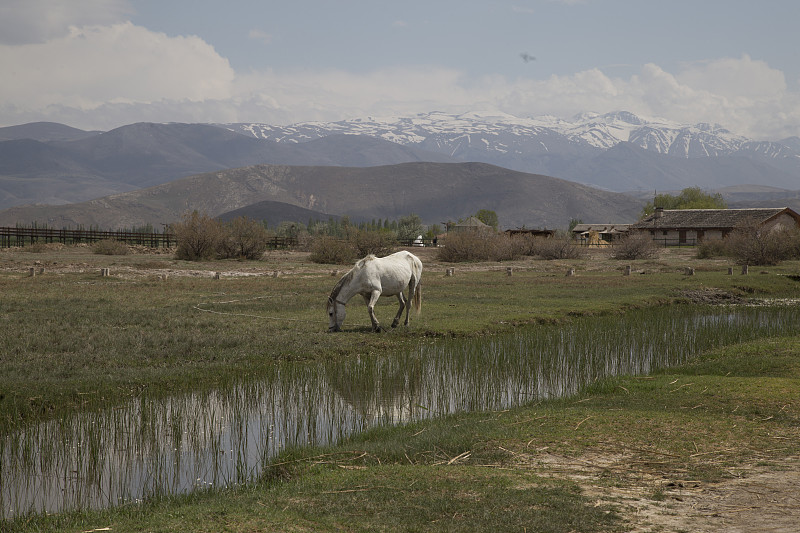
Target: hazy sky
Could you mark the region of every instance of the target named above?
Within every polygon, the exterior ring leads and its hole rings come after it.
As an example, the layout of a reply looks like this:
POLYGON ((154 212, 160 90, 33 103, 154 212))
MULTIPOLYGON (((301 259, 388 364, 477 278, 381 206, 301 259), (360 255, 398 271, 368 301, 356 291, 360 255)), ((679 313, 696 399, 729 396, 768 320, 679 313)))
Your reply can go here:
POLYGON ((400 1, 266 0, 1 0, 0 9, 0 126, 43 120, 60 122, 84 129, 107 129, 134 122, 260 122, 283 124, 302 121, 413 114, 434 110, 454 112, 503 112, 524 117, 548 114, 566 118, 583 111, 605 112, 623 110, 685 123, 712 122, 757 139, 778 139, 800 133, 800 2, 794 0, 407 0, 400 1))

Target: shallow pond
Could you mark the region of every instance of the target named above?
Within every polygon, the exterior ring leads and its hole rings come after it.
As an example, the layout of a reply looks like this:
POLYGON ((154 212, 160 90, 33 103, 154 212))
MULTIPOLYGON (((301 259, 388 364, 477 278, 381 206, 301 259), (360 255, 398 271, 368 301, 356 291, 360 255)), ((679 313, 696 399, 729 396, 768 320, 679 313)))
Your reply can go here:
POLYGON ((103 507, 159 495, 186 492, 197 488, 228 486, 251 481, 274 456, 288 446, 335 443, 341 438, 376 425, 401 423, 461 411, 502 409, 535 401, 568 395, 597 380, 614 375, 641 374, 679 363, 705 349, 761 337, 800 333, 800 306, 710 308, 681 306, 635 311, 623 315, 577 319, 562 326, 529 326, 510 334, 472 339, 422 340, 414 352, 358 359, 327 365, 281 365, 258 381, 239 383, 223 390, 165 398, 141 398, 126 405, 96 413, 82 413, 68 419, 54 420, 0 438, 0 518, 12 518, 23 512, 53 512, 84 507, 103 507))

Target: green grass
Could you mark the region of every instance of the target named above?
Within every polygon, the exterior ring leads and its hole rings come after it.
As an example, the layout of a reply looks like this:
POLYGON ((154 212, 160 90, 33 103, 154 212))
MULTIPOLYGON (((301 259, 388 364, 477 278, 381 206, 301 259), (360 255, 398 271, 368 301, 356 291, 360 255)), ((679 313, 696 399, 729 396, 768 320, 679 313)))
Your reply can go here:
MULTIPOLYGON (((800 297, 800 283, 776 274, 797 271, 797 263, 787 263, 771 271, 773 275, 728 276, 723 265, 694 276, 684 276, 670 262, 642 262, 634 267, 648 273, 622 277, 620 262, 608 261, 602 270, 587 260, 570 263, 527 262, 509 278, 502 267, 472 271, 459 266, 453 278, 431 268, 423 276, 423 311, 408 327, 372 335, 364 306, 357 298, 350 304, 342 335, 328 335, 323 304, 335 281, 322 266, 311 272, 307 263, 288 260, 279 255, 267 262, 186 263, 159 256, 126 256, 68 255, 41 256, 49 271, 31 279, 22 265, 41 254, 17 253, 15 264, 6 255, 0 265, 19 265, 17 271, 0 271, 0 362, 4 370, 0 378, 0 420, 37 419, 98 402, 123 401, 146 389, 156 392, 218 387, 235 377, 257 376, 277 361, 323 361, 410 347, 422 336, 468 336, 507 331, 522 323, 557 322, 579 315, 598 315, 674 301, 689 289, 716 288, 740 295, 771 297, 800 297), (209 275, 215 271, 244 270, 268 272, 274 269, 289 273, 278 277, 225 277, 216 281, 209 275), (104 265, 119 273, 125 267, 154 270, 155 275, 101 278, 98 271, 104 265), (206 276, 169 276, 167 280, 157 279, 159 273, 189 268, 207 271, 206 276), (59 273, 55 270, 67 260, 79 263, 84 272, 59 273), (577 264, 577 276, 564 277, 563 264, 577 264)), ((389 324, 396 308, 396 300, 384 298, 376 311, 381 322, 389 324)))
POLYGON ((258 483, 238 489, 176 497, 104 511, 30 518, 20 531, 86 530, 110 526, 116 531, 487 531, 510 530, 547 531, 625 531, 634 515, 627 500, 616 495, 612 488, 634 488, 651 501, 669 501, 680 484, 706 485, 746 473, 755 463, 780 468, 784 459, 800 454, 800 406, 794 393, 800 389, 800 337, 760 340, 705 353, 691 362, 649 377, 608 379, 575 397, 499 412, 468 413, 391 428, 377 428, 351 438, 338 447, 287 450, 277 457, 258 483), (782 363, 775 362, 764 375, 755 366, 742 372, 740 354, 772 355, 777 345, 782 363), (593 487, 594 497, 586 496, 586 486, 593 487))
MULTIPOLYGON (((499 412, 471 413, 393 428, 376 428, 333 448, 286 450, 258 482, 246 487, 174 497, 102 511, 26 517, 0 524, 0 531, 86 531, 107 526, 116 531, 446 531, 451 530, 626 531, 630 514, 627 502, 611 495, 599 502, 583 490, 588 486, 602 493, 610 487, 637 487, 657 500, 669 495, 668 482, 682 480, 711 483, 744 473, 753 464, 775 465, 800 453, 800 337, 759 340, 709 351, 681 366, 642 378, 618 378, 595 384, 576 397, 499 412), (573 470, 585 478, 576 482, 573 470)), ((302 270, 307 265, 227 262, 201 266, 211 272, 249 268, 297 268, 293 276, 245 278, 168 277, 101 278, 91 271, 96 265, 132 261, 144 268, 182 267, 171 260, 98 257, 84 273, 50 273, 28 279, 21 268, 0 270, 0 423, 5 430, 38 420, 124 401, 147 389, 151 393, 218 388, 231 380, 265 375, 276 362, 290 360, 312 364, 414 346, 422 336, 481 336, 513 329, 517 323, 562 322, 576 316, 596 316, 681 300, 686 290, 717 289, 742 296, 800 298, 800 284, 777 274, 798 272, 799 263, 786 263, 764 275, 727 276, 722 268, 698 268, 696 276, 683 276, 674 264, 649 261, 633 266, 649 273, 624 277, 614 261, 603 268, 577 261, 578 275, 565 278, 562 264, 531 262, 508 278, 503 269, 470 271, 457 267, 454 278, 430 268, 423 276, 423 311, 408 328, 372 335, 364 307, 354 301, 342 334, 328 334, 323 303, 336 278, 302 270), (197 311, 198 304, 219 314, 197 311)), ((379 305, 378 318, 388 323, 396 306, 393 301, 379 305)), ((2 256, 0 266, 16 265, 2 256)))

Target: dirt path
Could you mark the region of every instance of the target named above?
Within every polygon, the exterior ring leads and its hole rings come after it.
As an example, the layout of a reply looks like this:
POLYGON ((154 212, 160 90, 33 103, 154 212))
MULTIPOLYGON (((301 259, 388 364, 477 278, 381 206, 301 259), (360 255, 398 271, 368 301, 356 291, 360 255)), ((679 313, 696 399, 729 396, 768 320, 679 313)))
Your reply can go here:
POLYGON ((667 498, 662 505, 644 505, 637 526, 633 531, 642 532, 655 531, 728 532, 797 533, 800 529, 800 464, 795 460, 786 465, 787 470, 755 470, 745 477, 708 485, 701 485, 695 488, 676 488, 667 492, 667 498))
POLYGON ((597 505, 609 504, 619 506, 626 522, 631 527, 625 531, 636 533, 677 532, 706 533, 800 533, 800 458, 795 457, 780 461, 778 467, 745 466, 738 477, 715 483, 704 483, 696 481, 673 481, 640 472, 626 476, 624 482, 608 484, 608 470, 623 472, 631 457, 599 454, 589 457, 569 458, 548 455, 532 458, 541 474, 567 478, 579 484, 590 498, 596 499, 597 505))

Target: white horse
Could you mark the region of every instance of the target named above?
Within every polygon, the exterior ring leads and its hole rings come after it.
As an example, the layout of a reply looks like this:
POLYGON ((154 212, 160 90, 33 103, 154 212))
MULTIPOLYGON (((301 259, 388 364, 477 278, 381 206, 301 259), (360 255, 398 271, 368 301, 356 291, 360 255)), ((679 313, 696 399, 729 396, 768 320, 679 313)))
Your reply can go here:
POLYGON ((406 310, 405 325, 409 324, 409 309, 412 304, 418 314, 421 308, 421 286, 422 262, 414 255, 407 251, 401 251, 379 259, 371 254, 358 261, 353 268, 340 279, 332 291, 328 299, 327 308, 329 319, 329 331, 341 331, 341 326, 346 314, 346 305, 351 298, 358 294, 363 296, 372 323, 373 331, 382 331, 374 312, 374 306, 381 295, 397 296, 400 306, 392 324, 393 329, 398 325, 404 309, 406 310), (404 297, 403 290, 408 286, 408 298, 404 297))

